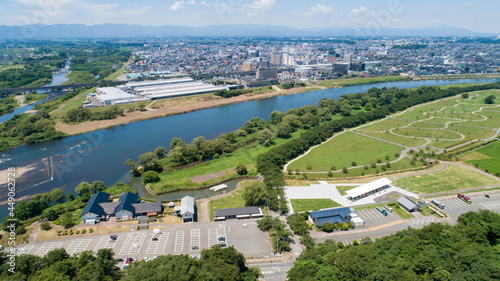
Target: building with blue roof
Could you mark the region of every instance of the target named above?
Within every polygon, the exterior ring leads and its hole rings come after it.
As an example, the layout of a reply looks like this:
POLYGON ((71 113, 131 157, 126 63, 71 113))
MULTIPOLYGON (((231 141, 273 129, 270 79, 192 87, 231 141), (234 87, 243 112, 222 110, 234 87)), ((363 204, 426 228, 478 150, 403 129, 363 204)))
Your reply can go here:
POLYGON ((138 195, 134 193, 128 192, 120 196, 119 200, 117 200, 121 203, 115 208, 114 213, 116 217, 117 220, 130 219, 132 219, 135 213, 135 209, 133 205, 131 204, 136 204, 138 200, 138 195))
POLYGON ((89 221, 93 223, 104 215, 104 211, 103 207, 100 206, 100 203, 106 203, 109 199, 109 194, 104 192, 99 192, 92 195, 87 204, 83 210, 81 214, 82 220, 86 224, 88 220, 89 221))
POLYGON ((312 223, 316 223, 318 227, 321 227, 326 221, 332 224, 345 222, 346 223, 350 222, 351 217, 351 213, 355 212, 353 208, 345 207, 338 208, 334 208, 321 210, 317 211, 313 211, 309 212, 309 221, 312 223))

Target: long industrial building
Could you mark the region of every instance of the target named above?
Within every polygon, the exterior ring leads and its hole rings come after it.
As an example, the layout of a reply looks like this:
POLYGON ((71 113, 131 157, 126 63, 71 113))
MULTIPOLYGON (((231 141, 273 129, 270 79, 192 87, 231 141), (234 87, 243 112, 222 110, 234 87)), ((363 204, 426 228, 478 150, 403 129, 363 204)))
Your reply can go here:
POLYGON ((115 88, 113 87, 97 88, 95 97, 101 105, 108 105, 156 99, 175 97, 199 94, 211 93, 220 90, 227 90, 239 87, 238 85, 215 86, 212 84, 207 82, 195 81, 191 78, 187 77, 178 78, 155 80, 135 82, 131 82, 115 88))

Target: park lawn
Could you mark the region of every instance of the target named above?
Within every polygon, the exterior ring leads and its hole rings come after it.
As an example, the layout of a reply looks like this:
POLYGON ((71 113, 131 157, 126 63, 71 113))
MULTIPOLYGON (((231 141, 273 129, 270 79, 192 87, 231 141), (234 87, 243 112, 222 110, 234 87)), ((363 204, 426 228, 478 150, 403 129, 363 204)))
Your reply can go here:
POLYGON ((407 121, 388 118, 389 119, 384 119, 381 121, 375 123, 368 126, 362 126, 359 130, 375 131, 379 132, 383 132, 387 131, 392 128, 405 126, 410 124, 411 122, 412 121, 407 121))
MULTIPOLYGON (((243 199, 244 190, 247 186, 244 184, 248 182, 244 182, 243 184, 242 182, 242 188, 233 192, 232 194, 223 198, 210 201, 210 214, 213 214, 214 211, 219 209, 236 208, 245 207, 245 203, 243 199)), ((213 219, 213 216, 211 215, 211 219, 213 219)))
POLYGON ((343 86, 341 87, 360 85, 389 82, 404 81, 410 81, 412 78, 408 78, 399 76, 385 76, 383 77, 365 77, 361 78, 343 79, 326 80, 318 84, 318 85, 326 87, 343 86))
POLYGON ((440 172, 422 175, 413 176, 399 179, 395 181, 395 185, 401 187, 406 187, 410 190, 415 190, 425 194, 436 193, 480 187, 498 184, 498 181, 482 174, 470 168, 458 165, 449 165, 445 170, 440 172))
POLYGON ((445 125, 444 124, 436 123, 430 124, 428 123, 432 123, 432 121, 424 123, 420 122, 414 123, 407 128, 417 128, 434 129, 441 129, 445 127, 445 125))
POLYGON ((493 128, 499 128, 500 126, 500 111, 498 112, 486 111, 482 111, 477 113, 477 114, 482 115, 488 118, 487 120, 461 122, 458 124, 470 126, 475 126, 493 128))
POLYGON ((83 105, 83 103, 87 95, 87 94, 91 93, 95 91, 95 88, 91 88, 84 91, 70 99, 65 103, 51 113, 51 115, 57 117, 62 116, 66 113, 72 109, 76 109, 83 105))
POLYGON ((377 161, 378 158, 386 161, 384 156, 388 155, 391 161, 395 159, 395 154, 401 152, 401 147, 363 136, 355 134, 351 132, 346 132, 338 135, 329 141, 312 150, 309 154, 295 161, 289 165, 288 169, 294 171, 327 171, 332 170, 331 166, 335 166, 335 170, 344 167, 351 167, 353 161, 358 165, 367 165, 377 161), (308 166, 313 168, 308 170, 308 166))
POLYGON ((329 208, 337 207, 341 207, 342 205, 330 199, 291 199, 290 201, 292 205, 293 210, 295 213, 307 211, 311 211, 329 208))
POLYGON ((81 216, 80 216, 83 210, 83 208, 79 209, 78 209, 72 212, 72 213, 74 220, 74 225, 78 226, 79 224, 80 226, 81 220, 81 216))
MULTIPOLYGON (((459 112, 455 111, 454 113, 446 113, 440 112, 428 113, 429 118, 430 117, 441 118, 446 118, 450 119, 470 121, 473 120, 481 120, 485 119, 483 117, 476 114, 472 114, 471 112, 465 112, 467 113, 459 112)), ((451 120, 450 120, 448 121, 453 121, 451 120)))
POLYGON ((457 140, 461 138, 462 137, 458 134, 454 132, 446 130, 435 130, 429 129, 409 128, 399 128, 398 131, 394 130, 394 133, 401 135, 412 137, 431 138, 444 139, 457 140))
POLYGON ((356 186, 348 186, 336 185, 336 187, 340 194, 343 196, 347 194, 346 191, 350 190, 351 189, 358 187, 356 186))
MULTIPOLYGON (((381 175, 387 173, 403 172, 404 171, 422 168, 424 166, 422 162, 418 161, 415 162, 415 165, 411 165, 411 159, 407 158, 404 158, 399 161, 395 163, 391 164, 391 168, 386 168, 386 172, 382 170, 382 165, 379 165, 375 168, 371 168, 370 165, 367 171, 362 167, 359 168, 349 169, 347 174, 340 172, 333 172, 332 177, 328 177, 328 173, 315 173, 307 174, 307 179, 316 180, 320 180, 337 179, 357 177, 372 175, 381 175)), ((303 173, 299 173, 298 175, 286 175, 285 178, 288 179, 304 179, 303 173)))
POLYGON ((409 213, 405 210, 401 208, 400 207, 399 203, 395 203, 390 205, 394 212, 403 219, 410 219, 414 217, 413 215, 409 213))
POLYGON ((475 159, 471 161, 467 161, 470 163, 477 166, 482 169, 498 175, 500 172, 500 142, 498 141, 478 149, 474 151, 486 158, 479 159, 475 159))
POLYGON ((452 146, 472 140, 479 139, 483 139, 488 138, 494 135, 495 131, 494 130, 478 128, 462 127, 455 126, 450 128, 453 130, 463 134, 465 138, 461 140, 449 141, 432 139, 429 145, 441 148, 448 148, 452 146))
POLYGON ((426 140, 409 137, 399 136, 393 134, 389 132, 380 133, 363 131, 359 130, 360 133, 367 135, 372 136, 386 140, 406 146, 419 146, 425 144, 426 140))

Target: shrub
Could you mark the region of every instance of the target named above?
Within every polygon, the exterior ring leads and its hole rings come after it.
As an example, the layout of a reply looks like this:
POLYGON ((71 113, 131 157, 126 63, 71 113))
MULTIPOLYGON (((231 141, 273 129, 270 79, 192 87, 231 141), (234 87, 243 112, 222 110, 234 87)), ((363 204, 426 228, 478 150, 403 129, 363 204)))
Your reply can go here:
POLYGON ((243 165, 241 164, 237 166, 236 169, 236 173, 239 175, 246 175, 248 173, 247 168, 243 165))
POLYGON ((84 229, 81 230, 81 233, 84 234, 88 231, 84 228, 84 229))
POLYGON ((158 172, 154 171, 147 171, 142 174, 143 183, 146 184, 154 182, 156 182, 160 181, 160 178, 158 172))
POLYGON ((51 227, 49 222, 43 222, 40 227, 42 229, 40 230, 47 231, 51 229, 53 228, 51 227))
POLYGON ((93 228, 89 228, 89 233, 93 233, 94 232, 93 228))
POLYGON ((76 230, 75 234, 76 232, 76 234, 80 234, 80 230, 76 230))

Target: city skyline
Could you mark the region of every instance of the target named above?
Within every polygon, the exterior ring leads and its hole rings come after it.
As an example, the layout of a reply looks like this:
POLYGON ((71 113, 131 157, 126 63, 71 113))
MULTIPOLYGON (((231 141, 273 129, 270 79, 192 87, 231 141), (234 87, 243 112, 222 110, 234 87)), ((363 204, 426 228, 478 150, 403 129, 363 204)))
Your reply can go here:
POLYGON ((32 0, 16 0, 9 3, 4 3, 0 19, 0 25, 23 25, 39 23, 48 25, 57 24, 76 24, 95 25, 107 23, 121 23, 160 26, 165 25, 198 26, 243 24, 257 24, 292 27, 301 29, 314 28, 333 28, 333 27, 370 29, 375 28, 388 28, 419 29, 448 27, 465 29, 478 32, 498 34, 496 27, 500 24, 500 20, 493 11, 500 9, 500 3, 488 0, 476 2, 443 0, 438 2, 427 0, 409 3, 397 0, 371 1, 358 0, 345 3, 338 1, 319 1, 305 3, 301 1, 265 0, 246 1, 242 0, 228 1, 201 1, 197 0, 167 1, 153 0, 143 4, 128 0, 114 1, 52 0, 48 1, 32 0))

